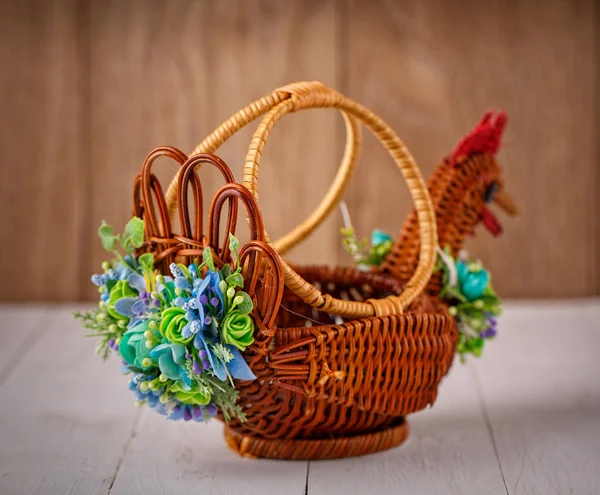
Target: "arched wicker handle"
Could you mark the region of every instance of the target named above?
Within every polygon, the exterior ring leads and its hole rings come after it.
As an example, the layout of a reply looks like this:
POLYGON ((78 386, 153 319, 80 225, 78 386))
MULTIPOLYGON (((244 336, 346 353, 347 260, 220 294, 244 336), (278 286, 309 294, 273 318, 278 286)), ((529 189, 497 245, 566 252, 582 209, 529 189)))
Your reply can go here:
MULTIPOLYGON (((258 200, 258 178, 261 156, 273 126, 287 113, 310 108, 325 107, 336 108, 359 119, 370 129, 386 148, 405 178, 414 202, 420 229, 421 244, 419 261, 415 272, 400 295, 377 300, 371 299, 365 302, 341 300, 322 293, 315 287, 304 279, 282 260, 286 286, 307 303, 323 311, 352 318, 397 313, 401 313, 425 287, 432 273, 436 259, 437 233, 434 209, 425 182, 413 157, 396 134, 385 122, 361 105, 318 82, 304 82, 287 85, 277 91, 291 96, 277 104, 264 118, 253 137, 246 159, 244 175, 244 184, 258 200)), ((342 177, 339 183, 346 184, 348 177, 342 177)))
MULTIPOLYGON (((274 246, 279 253, 283 254, 303 239, 319 226, 339 202, 358 161, 361 145, 361 131, 359 123, 355 118, 342 111, 347 133, 346 145, 341 165, 326 195, 315 209, 304 222, 274 242, 274 246)), ((189 157, 201 153, 213 153, 236 132, 267 112, 283 101, 291 97, 290 93, 283 90, 277 90, 272 94, 255 101, 235 114, 224 122, 195 148, 189 157)), ((177 210, 177 187, 180 169, 169 185, 165 197, 167 207, 171 220, 175 217, 177 210)))

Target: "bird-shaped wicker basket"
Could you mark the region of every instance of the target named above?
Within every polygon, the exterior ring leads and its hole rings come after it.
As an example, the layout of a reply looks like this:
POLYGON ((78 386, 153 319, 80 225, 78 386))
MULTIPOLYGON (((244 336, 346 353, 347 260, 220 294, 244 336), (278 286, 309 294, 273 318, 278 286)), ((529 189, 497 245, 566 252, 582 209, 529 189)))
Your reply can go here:
MULTIPOLYGON (((244 357, 257 379, 235 382, 246 421, 233 420, 224 427, 227 444, 241 455, 282 459, 321 459, 354 456, 384 450, 400 444, 409 434, 405 416, 434 403, 440 381, 451 367, 458 337, 455 321, 441 301, 424 293, 436 262, 437 230, 434 210, 425 181, 410 153, 389 126, 366 108, 318 82, 290 84, 250 104, 221 125, 188 156, 171 147, 158 148, 149 154, 134 185, 134 214, 145 221, 145 243, 138 253, 153 252, 158 270, 166 272, 171 262, 191 262, 210 246, 217 266, 233 262, 226 238, 229 233, 235 234, 238 202, 246 208, 251 240, 239 252, 247 291, 254 301, 255 342, 244 351, 244 357), (356 164, 360 142, 359 122, 371 130, 388 151, 407 182, 413 200, 420 239, 418 261, 408 281, 375 269, 367 272, 347 267, 315 266, 290 267, 280 256, 312 232, 337 204, 356 164), (273 244, 266 233, 258 201, 258 180, 261 155, 273 126, 287 113, 320 106, 342 110, 349 135, 343 162, 330 190, 313 214, 300 226, 273 244), (236 183, 229 167, 212 153, 237 130, 264 114, 263 119, 254 136, 245 162, 244 185, 236 183), (203 229, 202 189, 197 169, 206 163, 220 170, 225 184, 213 197, 208 216, 208 229, 203 229), (166 192, 152 171, 153 161, 163 155, 178 164, 178 172, 166 192), (179 218, 180 233, 173 232, 175 214, 179 218), (225 233, 220 227, 226 204, 225 233)), ((392 247, 395 263, 401 263, 401 245, 392 247)))

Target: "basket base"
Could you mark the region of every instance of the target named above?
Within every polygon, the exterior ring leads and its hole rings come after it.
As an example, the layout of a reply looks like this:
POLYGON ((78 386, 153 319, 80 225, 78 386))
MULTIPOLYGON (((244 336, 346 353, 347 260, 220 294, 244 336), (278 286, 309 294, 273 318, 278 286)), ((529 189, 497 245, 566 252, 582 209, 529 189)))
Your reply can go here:
POLYGON ((323 439, 267 439, 239 433, 226 426, 224 430, 224 436, 228 446, 243 457, 254 458, 264 458, 286 460, 310 460, 333 459, 358 456, 369 454, 390 449, 402 443, 407 439, 409 430, 407 422, 404 418, 400 418, 398 424, 381 431, 344 437, 335 437, 323 439))

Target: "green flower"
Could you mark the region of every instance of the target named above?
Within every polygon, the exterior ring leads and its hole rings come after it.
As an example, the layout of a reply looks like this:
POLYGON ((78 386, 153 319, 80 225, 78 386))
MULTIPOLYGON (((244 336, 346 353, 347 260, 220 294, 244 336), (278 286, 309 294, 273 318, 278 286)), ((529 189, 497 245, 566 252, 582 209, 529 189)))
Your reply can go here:
POLYGON ((236 309, 229 312, 222 323, 222 333, 223 339, 226 343, 234 346, 243 352, 247 347, 253 343, 254 322, 248 314, 243 314, 240 310, 236 309))
POLYGON ((199 390, 185 390, 181 387, 179 383, 175 383, 170 390, 175 393, 175 398, 185 404, 204 406, 210 403, 211 397, 210 391, 205 393, 199 390))
POLYGON ((191 341, 194 336, 192 335, 186 338, 182 336, 183 329, 188 323, 185 316, 186 312, 180 307, 171 307, 162 312, 161 318, 160 331, 161 335, 174 344, 185 345, 191 341))
POLYGON ((111 288, 109 299, 107 305, 107 311, 111 316, 117 320, 122 320, 120 319, 126 318, 115 310, 115 303, 119 300, 126 297, 137 297, 138 294, 131 288, 126 280, 120 280, 111 288))
POLYGON ((150 356, 150 352, 151 350, 146 347, 146 339, 143 333, 149 328, 146 322, 137 325, 132 329, 127 331, 123 336, 119 345, 119 353, 131 370, 138 372, 147 370, 149 368, 143 365, 144 360, 150 356))

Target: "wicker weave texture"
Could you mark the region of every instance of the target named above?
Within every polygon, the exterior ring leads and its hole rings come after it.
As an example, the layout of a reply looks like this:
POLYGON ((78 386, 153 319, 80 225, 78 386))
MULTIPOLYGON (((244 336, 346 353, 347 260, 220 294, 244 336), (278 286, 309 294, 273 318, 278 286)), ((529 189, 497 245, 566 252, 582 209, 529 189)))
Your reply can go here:
MULTIPOLYGON (((441 248, 449 247, 452 255, 456 257, 469 236, 473 235, 475 229, 481 221, 481 213, 486 204, 486 189, 494 182, 500 187, 496 195, 500 200, 504 200, 501 170, 494 156, 487 154, 479 153, 466 158, 454 167, 450 167, 447 162, 442 162, 436 169, 428 181, 428 187, 434 206, 438 227, 438 237, 441 248)), ((405 282, 409 280, 418 262, 419 254, 419 226, 414 210, 409 215, 395 241, 394 248, 382 265, 381 270, 405 282)), ((438 272, 433 274, 427 286, 427 293, 437 295, 441 289, 441 276, 438 272)), ((508 209, 511 214, 515 212, 514 207, 503 204, 504 209, 508 209)))
MULTIPOLYGON (((218 265, 232 260, 219 227, 222 217, 229 232, 236 233, 236 214, 240 201, 250 217, 251 241, 243 246, 241 253, 246 290, 254 299, 255 343, 246 350, 245 357, 258 380, 237 383, 247 422, 232 421, 228 426, 228 443, 245 455, 281 458, 334 457, 367 453, 395 445, 404 439, 403 416, 435 402, 438 384, 451 365, 457 337, 454 321, 435 299, 420 295, 403 314, 343 320, 338 316, 308 304, 284 283, 283 267, 279 256, 265 240, 262 218, 255 198, 244 186, 235 183, 228 167, 216 156, 203 154, 187 157, 175 148, 163 147, 150 152, 134 185, 134 213, 145 219, 147 243, 140 250, 154 252, 160 270, 166 270, 171 262, 189 262, 209 246, 218 265), (170 158, 179 168, 177 193, 181 234, 173 233, 162 187, 152 170, 153 161, 162 156, 170 158), (205 165, 214 166, 221 172, 225 184, 212 199, 205 233, 202 206, 202 188, 196 169, 205 165), (192 192, 190 208, 188 191, 192 192)), ((401 291, 403 285, 393 277, 349 268, 317 267, 295 267, 298 274, 318 288, 339 299, 358 302, 390 296, 401 291)))
POLYGON ((231 420, 225 433, 229 445, 243 455, 279 458, 328 458, 364 454, 398 445, 408 434, 404 416, 434 403, 439 383, 451 365, 458 336, 455 321, 437 299, 421 294, 432 272, 437 242, 435 214, 427 188, 415 161, 396 134, 381 120, 365 108, 319 83, 294 83, 250 105, 224 123, 199 146, 199 151, 212 151, 245 124, 264 114, 250 146, 245 165, 245 187, 236 183, 227 165, 216 156, 202 152, 188 157, 176 148, 160 147, 149 154, 134 185, 134 214, 145 219, 147 242, 140 251, 153 251, 160 270, 165 271, 171 262, 190 262, 209 246, 217 266, 232 262, 226 238, 229 232, 235 234, 237 213, 240 202, 246 211, 251 240, 240 251, 246 290, 254 300, 255 341, 245 352, 245 358, 258 379, 236 384, 247 421, 231 420), (258 174, 262 151, 275 124, 287 113, 313 107, 334 107, 344 112, 349 136, 343 163, 326 198, 308 220, 292 232, 283 245, 290 246, 309 235, 337 203, 353 172, 360 145, 359 119, 380 139, 405 177, 415 203, 414 220, 418 226, 417 260, 407 281, 387 273, 365 272, 352 268, 318 266, 294 267, 287 265, 269 241, 258 204, 258 174), (218 168, 225 183, 212 200, 205 230, 201 183, 196 170, 205 164, 218 168), (166 195, 151 168, 157 157, 167 156, 179 167, 166 195), (173 215, 178 214, 181 233, 173 233, 173 215))

